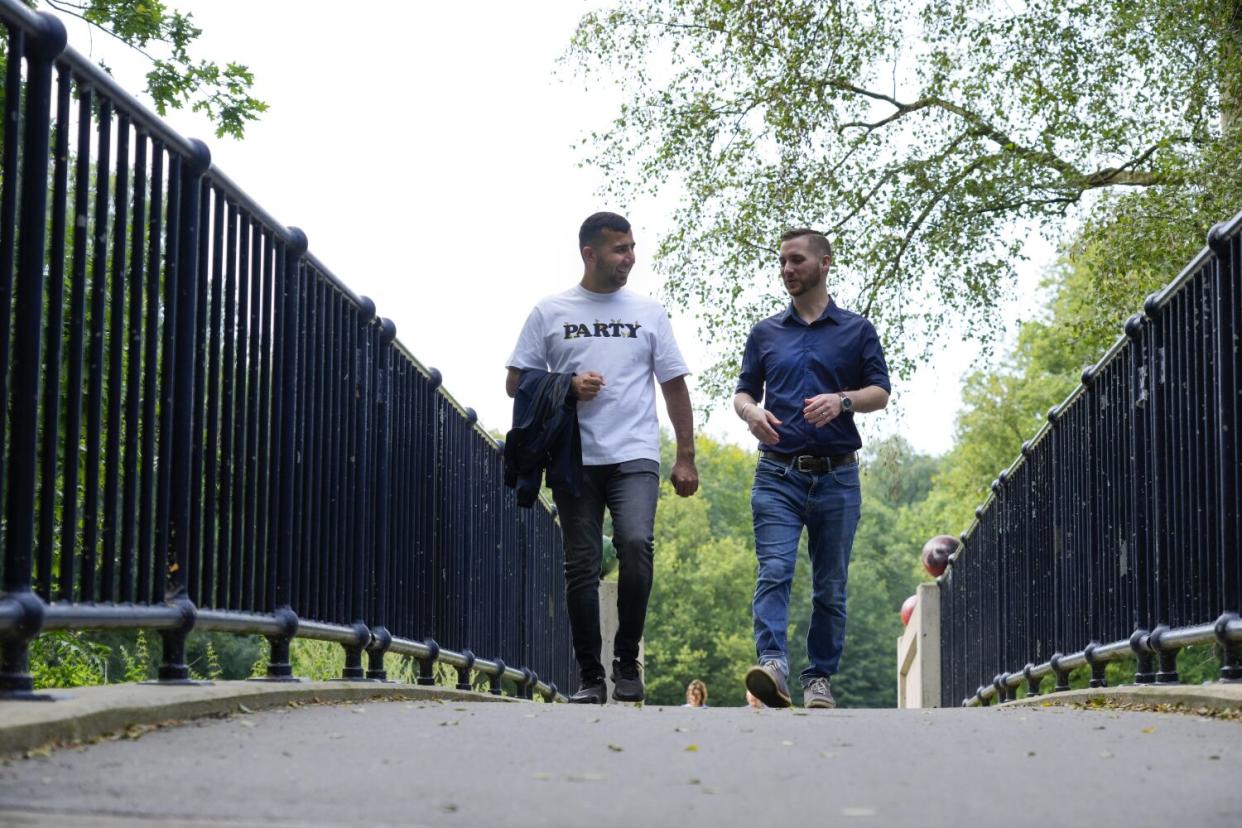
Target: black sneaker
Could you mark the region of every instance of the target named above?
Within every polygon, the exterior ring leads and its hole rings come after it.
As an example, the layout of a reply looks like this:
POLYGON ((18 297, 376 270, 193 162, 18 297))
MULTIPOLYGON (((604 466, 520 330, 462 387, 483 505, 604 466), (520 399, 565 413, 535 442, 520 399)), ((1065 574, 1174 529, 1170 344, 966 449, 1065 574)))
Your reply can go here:
POLYGON ((642 677, 642 667, 639 662, 632 660, 614 660, 612 674, 614 685, 612 696, 614 700, 624 702, 642 702, 645 697, 645 690, 642 677))
POLYGON ((745 676, 745 685, 747 690, 767 706, 773 708, 786 708, 791 706, 791 699, 788 692, 785 677, 775 662, 765 662, 748 670, 745 676))
POLYGON ((607 688, 603 676, 581 679, 579 690, 568 698, 568 702, 572 704, 596 704, 603 705, 606 701, 607 688))

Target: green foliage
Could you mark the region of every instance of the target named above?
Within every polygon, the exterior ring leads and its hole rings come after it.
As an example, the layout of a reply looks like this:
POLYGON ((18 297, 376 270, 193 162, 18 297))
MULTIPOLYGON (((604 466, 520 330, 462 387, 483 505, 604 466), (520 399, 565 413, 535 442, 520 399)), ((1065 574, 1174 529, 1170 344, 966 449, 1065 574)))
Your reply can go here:
POLYGON ((619 204, 653 192, 674 192, 681 204, 656 256, 671 303, 697 313, 704 338, 724 355, 704 379, 715 396, 728 395, 741 342, 751 323, 784 300, 775 277, 774 240, 790 225, 818 225, 838 242, 833 291, 876 322, 897 368, 928 355, 942 327, 967 317, 971 333, 987 343, 996 337, 996 301, 1010 285, 1026 233, 1010 230, 1035 226, 1056 236, 1083 205, 1092 219, 1092 237, 1136 238, 1136 227, 1120 215, 1142 213, 1142 231, 1201 239, 1207 224, 1228 216, 1205 195, 1214 176, 1237 176, 1242 105, 1242 0, 1160 0, 1156 2, 1037 0, 1013 6, 988 0, 816 2, 812 0, 621 0, 582 17, 567 59, 589 81, 622 86, 624 102, 614 122, 589 136, 587 161, 604 172, 606 195, 619 204), (1139 198, 1111 196, 1104 203, 1124 202, 1127 210, 1103 210, 1118 221, 1097 221, 1092 193, 1149 187, 1139 198), (1164 207, 1202 204, 1193 214, 1169 214, 1164 207))
POLYGON ((140 629, 135 636, 134 644, 131 650, 122 644, 120 651, 124 667, 123 674, 123 680, 127 682, 139 682, 144 681, 152 677, 155 671, 152 655, 147 643, 146 633, 140 629))
MULTIPOLYGON (((242 138, 247 124, 267 110, 269 105, 249 94, 255 78, 245 65, 230 61, 223 64, 195 57, 191 49, 202 32, 194 23, 192 14, 173 9, 158 0, 41 0, 45 5, 57 13, 79 18, 116 38, 142 55, 152 66, 147 74, 147 90, 158 114, 163 115, 171 108, 189 107, 193 111, 203 113, 215 123, 217 137, 242 138)), ((34 9, 41 4, 35 0, 23 0, 34 9)))
POLYGON ((107 681, 107 662, 110 651, 107 646, 93 640, 81 633, 70 631, 58 631, 41 634, 30 645, 30 669, 35 689, 66 688, 102 684, 107 681))
MULTIPOLYGON (((345 651, 340 645, 329 642, 298 638, 291 641, 290 654, 290 662, 295 676, 315 681, 323 681, 341 678, 345 664, 345 651)), ((261 656, 262 669, 256 672, 260 676, 266 674, 267 654, 261 656)), ((256 669, 261 666, 256 662, 256 669)))

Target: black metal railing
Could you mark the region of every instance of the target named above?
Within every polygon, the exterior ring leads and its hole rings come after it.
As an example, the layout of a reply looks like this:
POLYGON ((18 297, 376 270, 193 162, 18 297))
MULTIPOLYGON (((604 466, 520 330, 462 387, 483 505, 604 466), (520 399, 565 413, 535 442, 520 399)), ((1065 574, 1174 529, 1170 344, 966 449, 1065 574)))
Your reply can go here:
POLYGON ((1028 694, 1039 694, 1043 677, 1054 676, 1056 690, 1068 689, 1070 671, 1089 665, 1092 687, 1103 686, 1108 662, 1135 658, 1137 683, 1176 683, 1178 651, 1193 644, 1216 643, 1222 657, 1221 680, 1242 681, 1242 554, 1239 531, 1242 460, 1239 450, 1242 308, 1242 213, 1211 229, 1207 246, 1167 287, 1147 299, 1143 312, 1126 321, 1123 335, 1098 363, 1084 371, 1081 385, 1048 414, 1047 423, 997 479, 941 578, 941 698, 971 704, 1012 699, 1025 681, 1028 694))
POLYGON ((27 653, 31 637, 50 629, 143 628, 159 630, 164 642, 160 681, 186 681, 185 638, 191 629, 266 635, 272 647, 268 678, 290 679, 289 646, 294 635, 337 642, 346 648, 345 678, 383 678, 385 651, 416 657, 423 683, 432 683, 437 659, 457 669, 457 686, 470 687, 472 670, 489 676, 493 693, 509 678, 520 695, 554 697, 570 676, 572 651, 561 594, 562 547, 553 509, 519 509, 504 482, 499 447, 443 389, 439 373, 425 368, 395 340, 395 328, 310 254, 302 231, 280 225, 212 164, 205 144, 179 136, 66 44, 64 26, 11 0, 0 0, 7 42, 0 200, 0 433, 0 479, 3 495, 0 697, 18 697, 32 690, 27 653))

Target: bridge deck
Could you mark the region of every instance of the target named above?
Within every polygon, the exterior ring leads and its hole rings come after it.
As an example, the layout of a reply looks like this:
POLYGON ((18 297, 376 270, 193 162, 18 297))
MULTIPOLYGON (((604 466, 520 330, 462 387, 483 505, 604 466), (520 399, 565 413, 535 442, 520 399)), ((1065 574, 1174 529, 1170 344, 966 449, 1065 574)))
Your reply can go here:
POLYGON ((0 767, 0 824, 60 825, 183 824, 195 818, 221 824, 291 824, 692 826, 776 825, 807 817, 817 825, 1072 824, 1233 826, 1242 825, 1242 789, 1236 775, 1242 724, 1187 715, 1061 708, 807 711, 510 705, 396 701, 286 708, 208 720, 20 761, 0 767))

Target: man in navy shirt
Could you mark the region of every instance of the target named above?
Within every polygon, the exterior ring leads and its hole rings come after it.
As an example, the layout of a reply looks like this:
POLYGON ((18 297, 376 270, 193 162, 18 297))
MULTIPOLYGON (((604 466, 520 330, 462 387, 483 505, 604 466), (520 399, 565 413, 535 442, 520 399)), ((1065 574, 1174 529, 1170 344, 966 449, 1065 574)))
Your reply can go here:
POLYGON ((756 324, 748 335, 733 407, 762 445, 751 496, 759 574, 753 600, 754 630, 759 664, 746 672, 746 688, 769 707, 789 707, 787 640, 788 607, 800 534, 807 527, 813 584, 812 615, 807 640, 809 667, 799 676, 806 708, 833 708, 830 678, 837 671, 845 639, 847 570, 861 502, 857 453, 862 443, 853 416, 885 408, 890 390, 888 371, 876 331, 866 318, 838 307, 827 292, 826 278, 833 260, 830 242, 815 230, 797 229, 783 234, 779 257, 783 282, 792 300, 785 310, 756 324))

